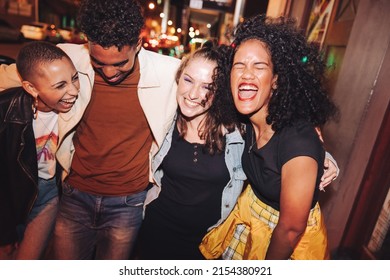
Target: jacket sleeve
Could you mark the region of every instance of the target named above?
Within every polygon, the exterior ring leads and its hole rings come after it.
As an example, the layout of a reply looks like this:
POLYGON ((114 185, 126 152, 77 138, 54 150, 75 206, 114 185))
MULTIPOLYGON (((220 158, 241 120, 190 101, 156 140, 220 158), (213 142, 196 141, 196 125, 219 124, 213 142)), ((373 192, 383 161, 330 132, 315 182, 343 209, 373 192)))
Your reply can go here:
POLYGON ((2 246, 14 243, 17 241, 16 225, 13 213, 12 200, 13 199, 9 199, 9 190, 7 189, 8 183, 8 174, 6 157, 5 153, 6 149, 6 145, 5 140, 7 136, 5 132, 5 128, 3 120, 4 120, 6 109, 4 106, 0 106, 0 166, 0 246, 2 246))
POLYGON ((4 91, 3 90, 8 88, 21 86, 21 81, 16 68, 16 64, 6 65, 1 63, 0 68, 0 91, 4 91))

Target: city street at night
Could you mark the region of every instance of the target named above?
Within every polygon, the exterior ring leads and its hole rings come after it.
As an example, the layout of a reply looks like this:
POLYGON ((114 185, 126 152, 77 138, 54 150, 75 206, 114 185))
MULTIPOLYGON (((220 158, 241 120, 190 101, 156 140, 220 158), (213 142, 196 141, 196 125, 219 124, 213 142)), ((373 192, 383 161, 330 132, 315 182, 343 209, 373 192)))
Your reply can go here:
MULTIPOLYGON (((111 257, 123 249, 126 260, 139 261, 138 229, 147 223, 147 209, 165 209, 154 217, 161 226, 167 224, 161 219, 168 217, 173 234, 151 227, 147 240, 153 249, 143 251, 156 253, 154 242, 167 245, 161 252, 185 251, 186 247, 158 241, 156 234, 189 243, 201 257, 201 242, 213 229, 217 231, 238 207, 250 185, 256 201, 263 201, 273 219, 266 219, 271 229, 267 238, 248 228, 246 222, 233 218, 240 225, 231 225, 228 231, 241 230, 236 240, 244 237, 254 243, 258 235, 264 249, 283 252, 283 259, 294 259, 295 242, 301 242, 307 221, 303 218, 318 212, 320 219, 310 223, 314 225, 324 224, 324 247, 330 260, 390 260, 390 254, 390 1, 354 0, 7 0, 0 0, 0 278, 4 279, 1 266, 8 267, 2 260, 15 260, 22 241, 27 239, 23 233, 39 197, 39 187, 49 186, 58 197, 64 215, 54 213, 47 231, 48 244, 36 246, 48 250, 35 258, 45 260, 66 259, 76 251, 71 237, 80 235, 78 244, 88 243, 84 260, 101 253, 93 243, 101 236, 84 234, 85 223, 94 230, 102 230, 93 223, 85 222, 81 213, 90 218, 107 201, 121 209, 134 208, 134 217, 118 211, 118 224, 139 217, 136 225, 125 231, 115 223, 110 224, 109 238, 123 240, 107 254, 111 257), (306 120, 312 146, 301 140, 292 141, 289 137, 302 132, 282 133, 282 129, 290 129, 306 120), (88 205, 76 209, 75 191, 88 205), (313 102, 330 99, 334 105, 322 108, 313 102), (51 240, 54 227, 59 241, 68 240, 59 246, 51 240), (194 234, 187 238, 175 238, 182 232, 194 234), (202 158, 214 160, 202 166, 202 158), (265 156, 272 158, 270 165, 265 164, 265 156), (302 197, 289 186, 302 190, 302 197), (236 179, 241 188, 231 188, 236 179), (196 222, 200 222, 205 231, 198 230, 196 222), (302 167, 310 159, 310 170, 302 167), (326 116, 334 109, 334 119, 326 116), (334 178, 325 175, 333 169, 334 178), (198 196, 198 188, 207 192, 198 196), (23 206, 17 212, 13 204, 23 206), (189 229, 182 230, 183 224, 188 224, 189 229), (322 210, 312 211, 319 204, 322 210), (274 228, 279 235, 272 237, 274 228)), ((229 247, 222 250, 216 258, 245 258, 229 247)), ((236 243, 247 254, 249 244, 236 243)), ((45 219, 33 226, 41 232, 45 219)), ((350 271, 356 274, 368 265, 350 271)), ((251 207, 251 224, 255 216, 251 207)), ((278 260, 278 253, 270 256, 278 260)))
POLYGON ((9 57, 15 59, 20 49, 25 43, 0 43, 0 55, 8 56, 9 57))

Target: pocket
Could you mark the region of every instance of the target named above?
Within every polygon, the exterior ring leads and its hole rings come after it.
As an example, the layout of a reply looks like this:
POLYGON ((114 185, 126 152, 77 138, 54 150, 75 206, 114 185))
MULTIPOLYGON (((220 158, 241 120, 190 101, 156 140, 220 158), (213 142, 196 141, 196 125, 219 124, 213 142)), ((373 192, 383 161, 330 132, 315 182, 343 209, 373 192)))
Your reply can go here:
POLYGON ((63 182, 62 185, 62 194, 65 195, 70 196, 74 191, 74 187, 73 187, 67 183, 65 182, 63 182))
POLYGON ((233 168, 233 173, 234 179, 238 180, 242 180, 243 181, 247 179, 247 178, 243 170, 242 165, 238 165, 233 168))
POLYGON ((143 207, 147 192, 146 190, 139 193, 131 195, 126 196, 125 199, 125 205, 129 206, 130 207, 143 207))

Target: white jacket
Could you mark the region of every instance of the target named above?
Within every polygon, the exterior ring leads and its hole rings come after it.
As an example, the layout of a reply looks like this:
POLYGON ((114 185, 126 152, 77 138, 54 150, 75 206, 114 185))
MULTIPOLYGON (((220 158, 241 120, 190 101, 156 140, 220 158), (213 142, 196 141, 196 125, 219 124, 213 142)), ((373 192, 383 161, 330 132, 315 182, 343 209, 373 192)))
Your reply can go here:
MULTIPOLYGON (((138 86, 138 94, 140 103, 152 132, 154 139, 149 156, 151 157, 157 152, 163 141, 172 123, 177 108, 176 95, 176 86, 175 77, 177 69, 180 64, 180 60, 175 58, 159 54, 141 49, 138 55, 140 66, 140 80, 138 86)), ((79 96, 75 104, 69 112, 60 114, 58 123, 59 127, 59 147, 57 153, 57 159, 65 171, 63 179, 69 174, 71 164, 74 152, 74 146, 72 141, 76 126, 79 122, 90 100, 92 90, 93 86, 95 73, 91 65, 88 47, 87 45, 67 44, 58 44, 70 57, 79 73, 80 87, 79 96)), ((0 89, 4 89, 21 85, 16 69, 15 64, 9 66, 3 65, 0 66, 0 89)))

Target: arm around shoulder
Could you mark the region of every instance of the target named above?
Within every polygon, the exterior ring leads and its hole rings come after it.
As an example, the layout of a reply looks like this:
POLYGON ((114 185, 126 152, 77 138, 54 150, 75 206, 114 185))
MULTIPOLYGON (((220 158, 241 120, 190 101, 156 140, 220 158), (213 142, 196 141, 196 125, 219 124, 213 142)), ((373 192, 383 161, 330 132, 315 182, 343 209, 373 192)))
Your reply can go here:
POLYGON ((321 184, 320 182, 319 188, 321 191, 325 191, 325 187, 329 185, 332 181, 336 180, 339 174, 340 170, 338 166, 336 161, 330 153, 326 152, 324 166, 324 173, 321 179, 321 184))
POLYGON ((0 68, 0 91, 9 88, 21 86, 21 82, 16 68, 16 64, 6 65, 1 63, 0 68))

